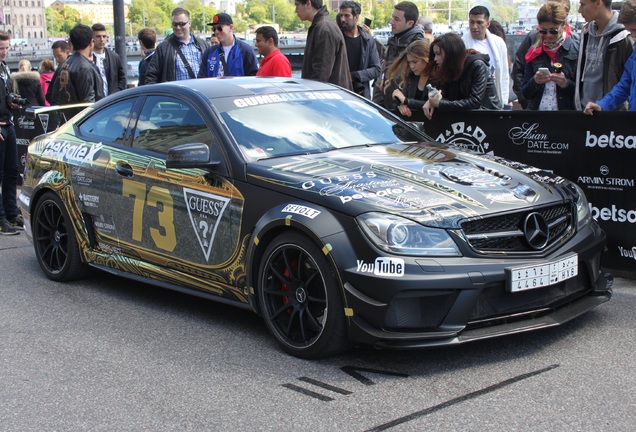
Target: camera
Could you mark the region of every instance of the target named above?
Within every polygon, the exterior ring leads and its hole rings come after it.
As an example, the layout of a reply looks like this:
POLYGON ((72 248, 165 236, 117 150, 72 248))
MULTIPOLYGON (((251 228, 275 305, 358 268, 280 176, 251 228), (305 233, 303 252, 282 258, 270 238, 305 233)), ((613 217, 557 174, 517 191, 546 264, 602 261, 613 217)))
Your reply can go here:
POLYGON ((9 104, 13 103, 19 105, 17 106, 23 107, 29 104, 29 100, 25 98, 21 98, 20 95, 18 95, 14 93, 9 93, 7 99, 7 100, 9 104))

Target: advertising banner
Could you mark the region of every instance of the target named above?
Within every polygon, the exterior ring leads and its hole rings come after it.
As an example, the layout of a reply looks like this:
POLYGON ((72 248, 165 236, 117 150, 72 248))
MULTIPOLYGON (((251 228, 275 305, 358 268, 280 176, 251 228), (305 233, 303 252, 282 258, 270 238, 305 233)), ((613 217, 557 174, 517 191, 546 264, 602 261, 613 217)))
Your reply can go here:
POLYGON ((20 172, 23 172, 26 163, 25 158, 28 145, 33 138, 42 134, 56 130, 59 126, 91 104, 89 103, 83 103, 63 106, 39 107, 34 107, 14 109, 13 114, 20 167, 20 172))
POLYGON ((636 114, 625 112, 597 112, 591 117, 575 111, 542 112, 534 111, 468 111, 446 112, 436 111, 431 119, 423 122, 424 131, 437 141, 449 143, 482 153, 490 153, 551 171, 576 182, 585 192, 589 202, 592 215, 608 235, 608 249, 604 258, 604 264, 607 268, 634 272, 636 268, 636 170, 631 166, 636 160, 636 114))

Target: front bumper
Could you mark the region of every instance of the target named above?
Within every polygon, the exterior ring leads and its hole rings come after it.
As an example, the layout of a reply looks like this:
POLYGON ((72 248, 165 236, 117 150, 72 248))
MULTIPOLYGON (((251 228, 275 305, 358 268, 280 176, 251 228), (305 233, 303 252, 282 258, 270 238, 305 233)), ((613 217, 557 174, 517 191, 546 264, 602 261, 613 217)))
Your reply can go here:
POLYGON ((407 265, 405 277, 379 280, 368 275, 361 275, 353 269, 345 271, 346 282, 344 288, 347 305, 351 309, 349 325, 350 338, 353 342, 393 348, 408 348, 453 345, 476 340, 523 332, 560 325, 611 299, 613 277, 600 267, 601 255, 605 242, 605 235, 596 223, 592 223, 547 257, 529 260, 503 256, 486 258, 478 257, 416 259, 407 265), (553 285, 526 291, 512 293, 506 290, 506 268, 555 260, 572 252, 577 252, 579 275, 553 285))

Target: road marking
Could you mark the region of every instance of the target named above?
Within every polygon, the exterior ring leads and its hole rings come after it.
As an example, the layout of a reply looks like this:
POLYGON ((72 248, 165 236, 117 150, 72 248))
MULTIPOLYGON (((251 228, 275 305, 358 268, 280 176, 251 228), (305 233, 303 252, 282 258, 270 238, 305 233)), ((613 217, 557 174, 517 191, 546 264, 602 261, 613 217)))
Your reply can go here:
POLYGON ((518 382, 558 368, 561 365, 555 364, 548 367, 524 374, 514 377, 490 386, 447 401, 432 407, 427 408, 378 426, 369 429, 365 432, 383 431, 399 425, 425 416, 468 400, 476 398, 495 391, 518 382))
POLYGON ((375 385, 375 382, 374 382, 357 371, 391 376, 400 377, 407 377, 410 375, 402 373, 387 371, 375 369, 365 368, 353 366, 344 366, 340 369, 363 384, 368 385, 375 385))

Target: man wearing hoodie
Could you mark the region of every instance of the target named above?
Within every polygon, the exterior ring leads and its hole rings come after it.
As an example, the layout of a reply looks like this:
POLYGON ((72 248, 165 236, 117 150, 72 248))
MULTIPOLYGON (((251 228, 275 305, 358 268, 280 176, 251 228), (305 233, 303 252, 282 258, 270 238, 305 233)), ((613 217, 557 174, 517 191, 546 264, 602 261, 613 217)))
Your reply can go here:
POLYGON ((416 24, 419 17, 419 11, 416 5, 409 1, 403 1, 396 4, 391 18, 389 23, 393 34, 387 41, 387 49, 384 57, 381 61, 382 65, 382 73, 379 78, 375 80, 374 85, 373 101, 378 104, 384 106, 389 109, 395 109, 392 101, 385 101, 385 94, 392 94, 392 89, 384 89, 384 77, 386 72, 391 64, 406 47, 412 42, 419 39, 424 39, 423 28, 416 24))
POLYGON ((582 30, 576 76, 575 103, 576 108, 581 111, 590 102, 598 101, 619 82, 625 65, 633 50, 633 46, 627 30, 617 22, 618 13, 611 9, 612 0, 580 0, 579 13, 583 16, 587 23, 582 30))

